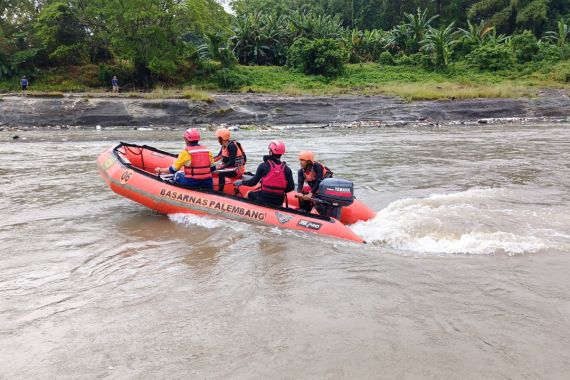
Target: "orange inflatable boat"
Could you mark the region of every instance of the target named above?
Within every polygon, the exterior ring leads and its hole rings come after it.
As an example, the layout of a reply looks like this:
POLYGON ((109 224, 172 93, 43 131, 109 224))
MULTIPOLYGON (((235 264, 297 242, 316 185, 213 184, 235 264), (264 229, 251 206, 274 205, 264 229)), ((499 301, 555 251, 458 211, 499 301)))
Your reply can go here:
MULTIPOLYGON (((345 207, 340 208, 340 213, 336 213, 337 218, 298 211, 298 202, 294 194, 289 194, 285 207, 276 208, 255 203, 243 197, 252 189, 241 185, 239 192, 235 194, 231 178, 226 178, 225 193, 187 188, 172 181, 170 176, 157 176, 154 172, 155 167, 168 167, 175 161, 176 155, 145 145, 141 146, 127 143, 120 143, 100 154, 97 163, 99 173, 114 192, 163 214, 188 213, 220 217, 266 225, 315 233, 322 235, 360 242, 365 242, 345 225, 361 220, 368 220, 374 216, 374 212, 360 202, 355 201, 345 207)), ((214 177, 215 189, 218 178, 214 177)), ((334 193, 335 187, 330 192, 334 193)))

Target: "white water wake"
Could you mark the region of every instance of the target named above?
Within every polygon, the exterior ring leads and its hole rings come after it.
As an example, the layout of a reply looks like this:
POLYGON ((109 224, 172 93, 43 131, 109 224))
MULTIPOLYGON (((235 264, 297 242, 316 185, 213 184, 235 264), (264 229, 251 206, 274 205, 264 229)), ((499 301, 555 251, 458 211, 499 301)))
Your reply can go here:
POLYGON ((520 194, 513 190, 499 189, 473 189, 467 191, 450 194, 435 194, 425 199, 404 199, 393 202, 379 212, 372 221, 356 223, 352 229, 370 243, 422 254, 474 254, 483 255, 499 253, 513 254, 533 253, 548 249, 559 249, 570 245, 567 233, 562 230, 568 221, 565 215, 552 215, 548 206, 535 203, 521 203, 521 199, 527 200, 529 194, 520 194))
POLYGON ((201 216, 192 214, 180 213, 175 214, 170 214, 169 217, 173 222, 192 228, 193 227, 201 227, 207 229, 216 229, 225 227, 230 228, 235 231, 239 231, 241 232, 247 230, 248 225, 244 223, 228 219, 220 219, 214 218, 207 216, 201 216))

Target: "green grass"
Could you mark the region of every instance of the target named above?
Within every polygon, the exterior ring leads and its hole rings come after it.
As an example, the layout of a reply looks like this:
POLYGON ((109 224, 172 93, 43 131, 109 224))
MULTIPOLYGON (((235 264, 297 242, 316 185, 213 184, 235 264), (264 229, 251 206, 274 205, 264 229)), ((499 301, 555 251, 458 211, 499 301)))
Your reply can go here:
MULTIPOLYGON (((268 66, 237 66, 236 69, 245 77, 248 84, 240 88, 241 92, 250 91, 294 96, 309 95, 380 95, 399 96, 408 101, 418 100, 523 97, 535 96, 538 90, 547 88, 570 89, 570 60, 555 63, 546 63, 539 65, 526 65, 513 70, 498 72, 481 72, 462 63, 452 65, 444 72, 433 72, 414 66, 382 66, 372 63, 347 65, 344 75, 331 79, 318 76, 307 76, 284 67, 268 66)), ((93 97, 126 97, 150 99, 160 99, 173 98, 212 103, 214 98, 203 89, 211 91, 224 91, 207 78, 193 77, 177 86, 169 87, 161 84, 150 91, 133 91, 112 95, 107 87, 87 87, 87 73, 90 69, 91 77, 95 71, 91 64, 86 71, 74 66, 67 71, 62 68, 42 72, 38 79, 30 82, 29 96, 63 96, 62 92, 82 92, 86 98, 93 97)), ((13 78, 9 80, 4 78, 0 82, 0 89, 16 92, 19 91, 19 78, 13 78)))
POLYGON ((534 71, 530 74, 522 74, 516 71, 498 72, 481 72, 462 65, 453 66, 444 72, 435 72, 412 66, 382 66, 375 64, 361 64, 347 65, 345 74, 333 79, 305 75, 280 67, 239 67, 240 72, 248 78, 250 85, 241 87, 242 91, 252 90, 257 92, 285 94, 294 96, 305 95, 339 95, 343 94, 360 95, 384 95, 399 96, 409 101, 414 100, 523 97, 534 96, 539 88, 570 88, 564 73, 570 73, 569 63, 566 61, 534 71))
POLYGON ((193 86, 185 88, 182 92, 182 96, 186 99, 192 100, 195 101, 202 101, 208 103, 213 103, 214 99, 207 93, 198 89, 194 86, 193 86))
POLYGON ((31 92, 31 91, 26 93, 27 98, 28 97, 58 97, 56 98, 64 97, 64 93, 60 91, 35 91, 31 92))

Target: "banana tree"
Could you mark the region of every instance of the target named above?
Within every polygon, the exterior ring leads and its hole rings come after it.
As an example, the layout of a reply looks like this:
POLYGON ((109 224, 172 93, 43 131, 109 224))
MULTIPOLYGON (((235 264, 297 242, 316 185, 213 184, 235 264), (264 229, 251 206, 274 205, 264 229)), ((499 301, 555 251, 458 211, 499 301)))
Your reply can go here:
POLYGON ((478 24, 473 24, 468 19, 467 23, 468 25, 467 29, 458 28, 458 29, 461 34, 465 40, 474 45, 480 46, 484 43, 487 36, 490 33, 494 30, 494 26, 490 26, 483 20, 478 24))
POLYGON ((419 42, 423 40, 426 32, 431 26, 431 22, 435 20, 440 15, 435 15, 429 18, 427 16, 427 9, 422 10, 418 7, 415 14, 411 13, 404 14, 408 21, 407 25, 413 36, 415 40, 419 42))
POLYGON ((566 24, 562 19, 557 22, 557 31, 550 31, 546 33, 546 38, 547 38, 560 47, 563 47, 567 43, 570 32, 570 28, 568 24, 566 24))
POLYGON ((436 68, 448 66, 449 58, 453 51, 453 47, 458 41, 455 37, 459 31, 454 30, 454 21, 446 27, 442 27, 438 29, 431 27, 427 30, 425 38, 421 42, 421 50, 429 53, 436 68))

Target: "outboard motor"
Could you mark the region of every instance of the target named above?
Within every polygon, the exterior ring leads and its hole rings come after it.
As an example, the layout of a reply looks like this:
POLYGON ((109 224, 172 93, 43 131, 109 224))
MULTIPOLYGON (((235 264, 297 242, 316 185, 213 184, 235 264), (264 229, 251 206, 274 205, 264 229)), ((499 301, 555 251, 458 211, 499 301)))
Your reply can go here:
POLYGON ((318 194, 314 197, 318 200, 317 207, 320 214, 338 219, 340 219, 341 208, 352 204, 354 200, 354 186, 352 182, 347 180, 336 178, 325 178, 319 185, 318 194))

